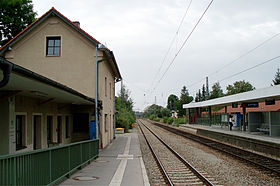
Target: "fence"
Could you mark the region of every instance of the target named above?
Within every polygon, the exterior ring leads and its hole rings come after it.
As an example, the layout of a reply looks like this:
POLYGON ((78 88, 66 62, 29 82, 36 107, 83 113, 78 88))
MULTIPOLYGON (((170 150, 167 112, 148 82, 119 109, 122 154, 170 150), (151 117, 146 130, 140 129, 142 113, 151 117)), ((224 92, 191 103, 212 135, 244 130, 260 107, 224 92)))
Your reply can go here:
POLYGON ((50 148, 37 150, 29 152, 11 155, 0 156, 0 185, 50 185, 56 183, 63 178, 68 175, 75 170, 90 161, 98 157, 99 150, 98 146, 99 142, 98 140, 87 140, 89 141, 84 141, 50 148))
POLYGON ((228 124, 228 122, 226 122, 222 121, 222 117, 221 114, 212 114, 211 120, 210 122, 210 118, 207 116, 208 117, 203 116, 205 117, 196 118, 196 124, 204 125, 208 125, 209 126, 214 125, 227 126, 228 124))

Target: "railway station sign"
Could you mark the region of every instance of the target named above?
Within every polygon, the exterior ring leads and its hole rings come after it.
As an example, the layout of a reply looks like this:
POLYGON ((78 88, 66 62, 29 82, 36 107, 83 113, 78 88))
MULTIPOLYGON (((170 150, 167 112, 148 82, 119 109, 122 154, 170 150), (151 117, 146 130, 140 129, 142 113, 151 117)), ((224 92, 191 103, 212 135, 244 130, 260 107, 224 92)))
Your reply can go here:
POLYGON ((271 99, 273 100, 265 100, 265 105, 275 105, 275 99, 271 99))
POLYGON ((238 108, 238 102, 234 102, 233 104, 232 102, 232 108, 238 108))
POLYGON ((242 103, 242 107, 251 108, 258 107, 259 105, 259 103, 257 102, 252 102, 248 103, 242 103))

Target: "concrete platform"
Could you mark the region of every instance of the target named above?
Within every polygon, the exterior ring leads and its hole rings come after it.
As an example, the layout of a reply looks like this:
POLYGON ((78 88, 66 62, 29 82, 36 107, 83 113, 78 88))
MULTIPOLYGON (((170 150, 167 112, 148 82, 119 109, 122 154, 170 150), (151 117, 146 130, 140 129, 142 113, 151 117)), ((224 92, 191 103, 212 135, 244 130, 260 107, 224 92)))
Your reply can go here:
POLYGON ((221 141, 232 144, 239 147, 250 150, 279 159, 280 157, 280 138, 278 137, 272 137, 268 135, 264 134, 260 132, 251 132, 236 130, 236 129, 231 131, 226 127, 217 126, 213 125, 214 126, 208 126, 193 124, 184 124, 179 126, 185 128, 191 132, 191 133, 195 133, 204 136, 221 141))
POLYGON ((102 150, 101 150, 98 158, 90 164, 81 170, 80 170, 74 174, 68 179, 59 185, 96 185, 101 186, 105 185, 116 186, 122 185, 123 186, 129 186, 133 185, 142 186, 140 185, 149 186, 148 176, 147 178, 146 170, 142 158, 137 132, 132 129, 132 133, 116 134, 116 139, 109 146, 102 150))

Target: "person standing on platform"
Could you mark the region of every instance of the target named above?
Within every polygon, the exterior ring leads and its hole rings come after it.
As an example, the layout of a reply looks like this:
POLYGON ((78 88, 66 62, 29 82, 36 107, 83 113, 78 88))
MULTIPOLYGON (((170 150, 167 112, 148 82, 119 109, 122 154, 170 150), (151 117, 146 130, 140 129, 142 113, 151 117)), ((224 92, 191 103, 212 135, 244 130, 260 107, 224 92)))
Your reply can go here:
POLYGON ((233 124, 233 120, 232 117, 234 116, 230 115, 229 118, 230 132, 232 129, 233 124))

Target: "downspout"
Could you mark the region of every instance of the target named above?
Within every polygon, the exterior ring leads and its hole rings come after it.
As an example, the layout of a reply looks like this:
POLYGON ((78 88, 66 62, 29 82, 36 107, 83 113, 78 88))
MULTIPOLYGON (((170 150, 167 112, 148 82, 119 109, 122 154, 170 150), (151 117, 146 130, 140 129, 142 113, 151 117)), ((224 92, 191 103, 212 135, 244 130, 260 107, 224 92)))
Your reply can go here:
POLYGON ((96 72, 95 85, 95 114, 96 130, 96 139, 99 139, 99 118, 98 114, 99 116, 98 109, 98 43, 96 46, 96 70, 95 74, 96 72))
POLYGON ((113 139, 117 138, 115 136, 116 122, 116 115, 115 117, 116 111, 115 96, 115 85, 116 81, 114 81, 114 93, 113 97, 114 105, 114 112, 113 117, 114 115, 113 122, 113 139))
POLYGON ((0 67, 3 71, 3 76, 4 76, 2 80, 0 82, 0 88, 4 87, 9 82, 10 74, 12 69, 12 65, 7 63, 2 63, 4 64, 0 64, 0 67))

